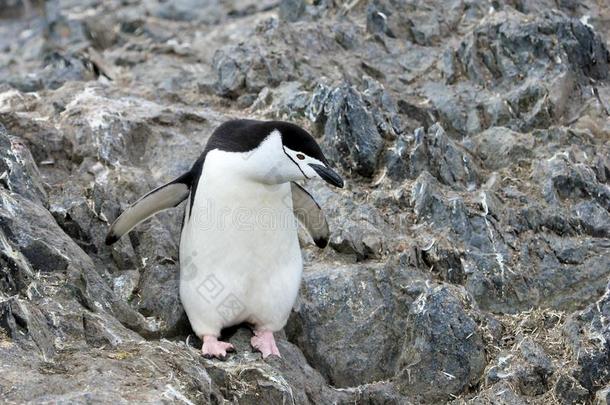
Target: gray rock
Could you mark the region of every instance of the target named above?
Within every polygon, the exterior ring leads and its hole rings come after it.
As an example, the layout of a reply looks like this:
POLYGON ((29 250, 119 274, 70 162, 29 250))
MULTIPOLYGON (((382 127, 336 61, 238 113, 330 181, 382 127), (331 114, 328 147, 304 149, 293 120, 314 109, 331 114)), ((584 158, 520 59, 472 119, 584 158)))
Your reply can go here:
POLYGON ((244 92, 256 94, 266 86, 274 87, 285 81, 293 79, 293 63, 289 54, 284 54, 272 51, 267 52, 260 48, 265 45, 249 46, 243 45, 220 48, 214 55, 213 63, 217 78, 215 84, 215 92, 222 96, 235 98, 244 92))
POLYGON ((361 93, 354 87, 345 84, 333 89, 319 87, 312 100, 316 105, 309 108, 309 116, 324 123, 324 130, 323 147, 328 158, 341 165, 345 170, 352 171, 364 177, 372 177, 376 171, 383 146, 383 140, 377 128, 374 117, 368 107, 361 93))
POLYGON ((319 372, 309 366, 304 356, 296 346, 282 339, 277 342, 283 358, 271 358, 262 362, 259 353, 251 353, 249 343, 251 332, 241 327, 229 340, 238 351, 225 362, 205 361, 206 370, 214 383, 227 393, 227 399, 247 404, 255 404, 262 400, 267 403, 309 403, 332 402, 341 403, 352 400, 354 393, 344 390, 338 390, 328 386, 319 372))
POLYGON ((535 396, 542 395, 550 389, 550 380, 555 370, 551 360, 542 347, 529 338, 525 338, 518 343, 518 352, 514 353, 501 353, 498 358, 498 364, 491 367, 486 377, 489 382, 495 383, 499 381, 506 380, 513 384, 521 395, 528 396, 535 396))
POLYGON ((11 402, 82 402, 97 401, 117 403, 169 401, 212 402, 220 402, 223 398, 218 388, 210 385, 210 377, 194 351, 176 343, 165 342, 140 344, 134 343, 124 344, 115 349, 84 349, 63 353, 57 361, 48 361, 30 351, 23 349, 10 340, 2 339, 1 353, 3 357, 3 364, 11 366, 3 373, 3 382, 14 388, 5 393, 5 400, 11 402))
POLYGON ((125 328, 113 318, 102 314, 96 314, 85 312, 83 315, 83 327, 85 339, 88 345, 95 347, 109 346, 115 348, 129 342, 141 343, 145 341, 141 336, 125 328))
POLYGON ((533 157, 534 139, 530 136, 512 131, 510 129, 499 127, 492 127, 473 137, 472 141, 474 148, 470 151, 480 158, 485 168, 492 170, 497 170, 501 168, 516 165, 521 161, 529 159, 533 157))
POLYGON ((466 151, 461 148, 455 143, 449 139, 442 127, 435 123, 428 131, 415 139, 415 144, 409 157, 410 173, 410 178, 415 178, 425 170, 431 174, 443 183, 452 186, 460 186, 466 188, 474 188, 480 181, 481 175, 474 158, 466 151))
POLYGON ((542 185, 545 198, 549 204, 558 205, 562 201, 566 199, 571 199, 576 200, 589 197, 604 207, 610 206, 610 190, 607 186, 598 182, 594 172, 591 168, 585 165, 572 162, 569 158, 561 154, 557 154, 550 159, 540 162, 535 169, 534 175, 538 178, 542 185))
POLYGON ((21 139, 10 136, 4 126, 0 123, 0 186, 19 194, 40 205, 46 204, 47 200, 47 195, 42 183, 38 169, 29 150, 25 144, 21 139))
POLYGON ((513 387, 508 382, 501 381, 488 388, 482 390, 473 398, 466 400, 455 400, 448 403, 455 404, 466 403, 476 405, 494 404, 503 405, 524 405, 528 403, 526 399, 516 393, 513 387))
POLYGON ((400 392, 413 395, 425 402, 436 402, 448 399, 450 395, 458 394, 477 383, 483 372, 486 363, 483 333, 478 324, 479 317, 476 305, 463 288, 458 288, 446 285, 432 286, 425 291, 412 303, 405 327, 406 334, 398 367, 397 382, 400 392))
POLYGON ((179 21, 192 21, 196 20, 208 23, 218 22, 221 18, 222 8, 222 3, 214 0, 178 0, 173 2, 154 1, 148 2, 148 8, 153 15, 160 18, 179 21))
POLYGON ((367 6, 367 31, 372 34, 381 34, 386 35, 395 39, 395 35, 391 29, 388 25, 388 19, 390 14, 386 8, 379 4, 374 4, 377 2, 373 2, 367 6))
POLYGON ((608 343, 610 336, 610 331, 607 326, 610 318, 610 288, 607 288, 605 294, 596 302, 590 305, 585 309, 570 316, 564 327, 564 332, 568 343, 573 354, 576 367, 572 372, 572 376, 591 394, 603 390, 610 380, 610 360, 608 343))
POLYGON ((293 22, 298 21, 305 11, 306 3, 304 0, 281 0, 279 8, 279 18, 288 22, 293 22))
POLYGON ((494 13, 480 26, 464 37, 452 53, 445 53, 441 67, 446 77, 447 85, 435 82, 426 83, 424 87, 427 96, 438 110, 443 126, 452 132, 463 134, 474 134, 491 126, 506 126, 514 130, 527 131, 536 128, 548 128, 568 112, 572 114, 577 111, 566 107, 568 97, 587 98, 576 90, 574 83, 589 83, 589 78, 602 81, 608 77, 608 51, 604 43, 589 27, 558 14, 547 14, 530 19, 518 13, 504 12, 494 13), (483 88, 476 92, 468 80, 483 88), (527 55, 536 55, 534 64, 527 55), (591 52, 584 53, 585 48, 591 52))
POLYGON ((40 353, 44 357, 51 357, 55 354, 55 350, 51 328, 48 323, 49 321, 39 309, 26 301, 14 297, 0 302, 0 326, 10 338, 21 346, 40 353))
POLYGON ((554 392, 557 397, 565 404, 584 403, 588 401, 590 396, 589 391, 580 385, 580 383, 569 374, 562 374, 558 379, 555 385, 554 392))
POLYGON ((269 115, 282 120, 293 120, 303 116, 310 100, 310 96, 309 92, 303 90, 301 83, 292 81, 283 83, 273 90, 266 87, 262 89, 258 95, 256 100, 251 106, 252 110, 266 111, 269 115))
POLYGON ((332 266, 305 272, 302 291, 287 327, 287 337, 301 348, 308 359, 334 386, 345 387, 386 379, 393 375, 400 352, 396 341, 402 339, 406 320, 398 315, 406 313, 407 309, 422 287, 416 276, 400 269, 386 268, 377 266, 341 267, 332 266), (403 278, 411 281, 412 285, 403 291, 394 283, 403 278))

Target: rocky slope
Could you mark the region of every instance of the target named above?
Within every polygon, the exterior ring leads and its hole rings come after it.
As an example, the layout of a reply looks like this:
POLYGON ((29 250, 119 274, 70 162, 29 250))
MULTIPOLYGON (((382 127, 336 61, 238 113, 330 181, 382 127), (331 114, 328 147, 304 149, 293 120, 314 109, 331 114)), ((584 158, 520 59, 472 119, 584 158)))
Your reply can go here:
POLYGON ((141 1, 0 0, 0 402, 24 402, 337 403, 398 404, 409 403, 607 403, 610 399, 610 148, 610 4, 605 0, 349 0, 216 1, 212 0, 141 1), (109 224, 136 197, 186 171, 199 154, 213 128, 230 117, 292 120, 311 130, 348 183, 340 192, 313 181, 306 185, 325 209, 333 232, 330 247, 321 252, 304 236, 302 244, 306 267, 301 293, 279 345, 284 358, 263 360, 249 349, 249 330, 240 327, 226 333, 239 350, 224 362, 202 359, 178 298, 178 239, 182 209, 169 210, 146 222, 110 249, 102 243, 109 224))

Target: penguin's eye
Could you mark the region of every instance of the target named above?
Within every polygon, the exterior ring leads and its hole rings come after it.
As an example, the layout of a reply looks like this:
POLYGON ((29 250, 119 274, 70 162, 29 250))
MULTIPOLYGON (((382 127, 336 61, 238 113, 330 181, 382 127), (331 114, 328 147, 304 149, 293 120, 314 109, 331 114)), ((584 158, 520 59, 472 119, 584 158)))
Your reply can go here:
POLYGON ((303 154, 299 153, 297 153, 296 156, 299 160, 304 160, 305 158, 305 156, 303 154))

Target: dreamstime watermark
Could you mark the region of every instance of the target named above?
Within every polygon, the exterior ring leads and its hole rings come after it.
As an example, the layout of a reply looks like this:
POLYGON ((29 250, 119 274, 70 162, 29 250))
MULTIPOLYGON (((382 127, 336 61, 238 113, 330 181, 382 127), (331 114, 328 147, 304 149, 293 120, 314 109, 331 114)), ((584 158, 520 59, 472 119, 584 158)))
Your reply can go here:
POLYGON ((193 213, 192 224, 193 228, 202 231, 214 230, 219 231, 233 230, 242 231, 298 230, 297 217, 302 216, 308 218, 308 223, 314 227, 322 227, 326 220, 322 211, 314 212, 301 208, 292 208, 292 203, 286 203, 279 207, 270 207, 222 206, 215 204, 213 200, 207 200, 203 205, 198 207, 197 211, 193 213))

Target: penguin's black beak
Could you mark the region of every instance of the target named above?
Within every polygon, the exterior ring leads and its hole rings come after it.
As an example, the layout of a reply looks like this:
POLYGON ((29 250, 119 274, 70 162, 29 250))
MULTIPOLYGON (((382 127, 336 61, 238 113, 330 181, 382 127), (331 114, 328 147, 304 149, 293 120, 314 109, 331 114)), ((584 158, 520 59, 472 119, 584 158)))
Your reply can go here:
POLYGON ((328 183, 337 187, 343 188, 344 182, 342 178, 334 171, 326 166, 317 164, 310 163, 309 165, 315 170, 318 175, 328 183))

